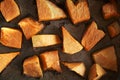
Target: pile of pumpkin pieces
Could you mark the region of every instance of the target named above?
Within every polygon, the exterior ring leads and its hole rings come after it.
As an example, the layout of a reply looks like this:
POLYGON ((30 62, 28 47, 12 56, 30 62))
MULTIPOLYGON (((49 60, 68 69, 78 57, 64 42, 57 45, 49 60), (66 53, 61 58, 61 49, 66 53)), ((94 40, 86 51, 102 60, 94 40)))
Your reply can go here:
MULTIPOLYGON (((44 21, 57 20, 65 18, 67 18, 67 16, 64 11, 53 3, 48 0, 36 0, 37 5, 38 15, 39 21, 36 21, 29 17, 27 17, 21 20, 18 24, 22 30, 23 31, 20 31, 19 30, 6 27, 2 27, 1 30, 0 43, 5 46, 15 48, 19 48, 20 50, 22 43, 22 32, 25 36, 27 40, 32 39, 33 48, 42 47, 52 46, 54 45, 63 44, 63 52, 67 54, 71 55, 75 54, 83 49, 87 50, 85 51, 90 51, 100 40, 104 38, 105 34, 103 30, 98 29, 97 23, 94 21, 89 25, 87 29, 82 38, 81 42, 77 41, 68 31, 64 26, 60 27, 62 28, 63 40, 60 40, 59 36, 55 34, 36 34, 45 28, 45 25, 41 22, 44 21)), ((43 53, 42 52, 39 56, 35 55, 28 58, 24 60, 23 67, 23 73, 28 76, 35 77, 42 77, 43 75, 43 71, 50 70, 54 70, 58 72, 62 72, 62 70, 60 66, 59 54, 58 50, 53 50, 55 51, 47 51, 43 53)), ((116 71, 116 73, 118 69, 117 64, 117 59, 114 46, 110 46, 108 47, 103 49, 92 54, 95 64, 92 65, 90 70, 89 77, 88 75, 89 80, 97 80, 101 78, 102 76, 106 74, 106 72, 104 68, 109 70, 116 71)), ((66 0, 66 5, 71 20, 75 25, 82 22, 87 21, 90 19, 90 13, 88 5, 87 0, 79 0, 76 4, 71 0, 66 0)), ((8 22, 9 22, 14 19, 20 15, 20 11, 18 6, 14 0, 5 0, 0 3, 0 10, 3 16, 6 20, 8 22)), ((103 6, 102 9, 104 19, 116 18, 120 16, 117 10, 116 4, 114 0, 110 0, 112 1, 108 3, 103 6)), ((2 72, 6 67, 16 56, 20 55, 20 52, 11 52, 9 53, 4 53, 0 54, 0 72, 2 72)), ((85 64, 82 62, 60 62, 63 64, 71 70, 84 77, 84 76, 86 69, 85 64)), ((120 33, 120 26, 118 22, 114 22, 108 26, 108 31, 112 39, 120 33)))

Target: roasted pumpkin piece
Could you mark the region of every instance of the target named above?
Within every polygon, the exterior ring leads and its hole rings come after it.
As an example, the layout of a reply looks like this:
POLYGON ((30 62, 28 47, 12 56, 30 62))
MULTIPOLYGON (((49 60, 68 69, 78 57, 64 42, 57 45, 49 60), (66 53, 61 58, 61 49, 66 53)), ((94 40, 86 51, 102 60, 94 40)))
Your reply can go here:
POLYGON ((8 53, 4 53, 0 54, 0 73, 7 67, 16 56, 20 54, 19 52, 12 52, 8 53))
POLYGON ((49 70, 54 70, 58 72, 62 72, 60 65, 58 51, 56 49, 55 51, 51 51, 45 52, 41 54, 40 55, 40 59, 42 60, 43 66, 44 71, 49 70))
POLYGON ((31 18, 28 17, 23 19, 17 24, 19 24, 21 29, 22 29, 24 34, 26 38, 26 39, 30 39, 32 36, 36 34, 44 28, 44 25, 43 24, 36 21, 31 18))
POLYGON ((22 42, 22 34, 19 30, 10 28, 2 27, 1 30, 1 35, 0 40, 1 44, 3 44, 5 46, 16 48, 21 48, 22 42))
POLYGON ((81 42, 85 49, 85 50, 89 51, 90 50, 105 36, 105 33, 101 30, 98 29, 97 24, 93 21, 84 34, 81 42))
POLYGON ((74 2, 71 0, 66 0, 66 4, 68 11, 68 12, 73 23, 76 24, 80 22, 86 21, 90 19, 90 15, 89 6, 88 8, 87 0, 78 0, 78 1, 75 5, 74 2))
POLYGON ((83 48, 81 44, 71 36, 69 32, 63 27, 62 26, 63 39, 63 51, 68 54, 74 54, 82 50, 83 48))
POLYGON ((58 7, 54 4, 48 0, 36 0, 37 4, 38 13, 39 21, 43 21, 54 20, 65 18, 66 18, 66 15, 62 9, 58 7), (44 12, 44 13, 43 14, 43 12, 44 12))
POLYGON ((20 15, 20 11, 18 6, 16 2, 13 0, 5 0, 3 1, 2 1, 0 6, 2 15, 3 15, 7 22, 11 21, 12 20, 20 15))
POLYGON ((106 72, 101 66, 97 64, 93 64, 91 68, 89 74, 89 78, 88 76, 89 80, 99 80, 102 76, 106 74, 106 72))
POLYGON ((109 69, 107 70, 117 71, 118 70, 117 67, 117 58, 115 52, 114 46, 109 46, 111 47, 108 47, 99 51, 94 53, 93 56, 95 63, 96 63, 103 67, 104 68, 109 69))
POLYGON ((54 45, 60 44, 61 42, 61 41, 57 35, 51 34, 42 34, 40 35, 34 35, 32 38, 33 47, 44 47, 54 45))
POLYGON ((86 67, 85 69, 85 64, 82 62, 71 62, 73 63, 65 62, 61 62, 72 71, 76 72, 78 75, 83 76, 85 75, 86 67))
POLYGON ((118 35, 119 33, 120 35, 120 24, 119 26, 118 22, 114 22, 108 26, 108 31, 110 35, 112 38, 118 35))
POLYGON ((28 76, 33 77, 37 77, 35 78, 39 77, 42 77, 43 75, 42 71, 39 60, 39 57, 35 55, 35 56, 30 57, 24 60, 23 67, 23 73, 28 76))
POLYGON ((108 4, 103 5, 102 10, 104 18, 105 19, 109 19, 115 17, 119 17, 120 16, 117 10, 117 8, 114 4, 110 3, 106 3, 108 4))

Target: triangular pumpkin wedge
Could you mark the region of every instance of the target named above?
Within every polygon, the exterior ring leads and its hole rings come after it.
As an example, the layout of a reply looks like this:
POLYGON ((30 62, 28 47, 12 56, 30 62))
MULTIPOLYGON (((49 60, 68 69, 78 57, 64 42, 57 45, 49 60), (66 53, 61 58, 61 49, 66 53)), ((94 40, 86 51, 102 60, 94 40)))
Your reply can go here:
POLYGON ((101 66, 105 68, 113 71, 117 71, 117 60, 115 52, 114 46, 109 46, 111 47, 108 47, 99 51, 94 53, 93 56, 95 62, 101 66))
POLYGON ((76 53, 82 50, 83 48, 81 44, 71 36, 69 32, 63 27, 62 26, 63 39, 63 50, 65 53, 72 54, 76 53))
POLYGON ((71 18, 73 23, 76 24, 80 22, 86 21, 90 19, 90 13, 89 8, 87 2, 87 0, 78 0, 78 3, 74 4, 72 0, 66 0, 66 4, 67 6, 68 12, 71 18))
POLYGON ((48 0, 36 0, 37 4, 38 13, 39 19, 39 21, 44 21, 51 20, 55 20, 59 19, 66 18, 66 15, 63 10, 58 7, 54 4, 48 0))
POLYGON ((25 35, 26 39, 30 39, 32 36, 36 34, 43 29, 44 25, 41 23, 39 23, 31 18, 28 17, 23 19, 19 22, 20 27, 23 31, 24 35, 25 35))
POLYGON ((39 57, 35 55, 35 56, 30 57, 24 60, 23 67, 23 73, 28 76, 34 77, 38 78, 36 77, 42 77, 43 75, 42 70, 40 64, 39 57))
POLYGON ((81 62, 77 63, 79 62, 74 63, 76 62, 69 63, 67 62, 62 62, 65 66, 69 68, 70 70, 75 72, 81 76, 84 76, 86 70, 85 65, 85 64, 81 62))
POLYGON ((97 24, 93 21, 84 34, 84 35, 81 42, 85 49, 85 50, 89 51, 90 50, 105 36, 105 33, 101 30, 98 29, 97 24))
POLYGON ((16 48, 21 48, 22 42, 22 34, 19 30, 10 28, 2 27, 1 30, 1 34, 0 38, 1 36, 0 40, 1 44, 5 45, 4 46, 16 48))
POLYGON ((4 53, 0 54, 0 74, 7 66, 16 56, 20 54, 19 52, 12 52, 10 53, 4 53))
POLYGON ((88 76, 89 80, 99 80, 102 76, 106 74, 106 72, 101 66, 97 64, 93 64, 91 68, 89 74, 89 78, 88 76))
POLYGON ((2 1, 0 6, 2 15, 3 15, 7 22, 11 21, 12 20, 18 16, 20 15, 20 11, 18 6, 15 1, 16 0, 6 0, 2 1))

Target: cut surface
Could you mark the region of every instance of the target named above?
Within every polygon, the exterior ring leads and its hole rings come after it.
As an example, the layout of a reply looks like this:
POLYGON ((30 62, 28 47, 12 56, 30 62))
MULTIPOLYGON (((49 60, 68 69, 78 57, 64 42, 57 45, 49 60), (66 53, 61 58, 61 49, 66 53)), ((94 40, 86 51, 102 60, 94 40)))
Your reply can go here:
POLYGON ((105 70, 99 65, 97 64, 93 64, 90 70, 89 75, 89 80, 99 80, 102 76, 106 74, 105 70))
POLYGON ((69 32, 63 27, 62 26, 63 39, 63 50, 65 53, 72 54, 76 53, 82 50, 83 48, 81 44, 71 36, 69 32))
POLYGON ((26 18, 22 19, 19 23, 20 26, 23 31, 24 35, 25 35, 26 39, 30 39, 32 36, 36 34, 43 29, 44 25, 41 23, 39 23, 31 18, 27 17, 29 18, 26 18))
POLYGON ((12 52, 10 53, 4 53, 0 54, 0 74, 8 65, 16 56, 20 54, 19 52, 12 52))
POLYGON ((43 34, 41 35, 34 35, 32 38, 33 47, 44 47, 54 45, 60 44, 61 42, 61 41, 57 35, 51 34, 43 34))
POLYGON ((0 37, 1 44, 3 44, 5 46, 16 48, 21 48, 22 42, 22 33, 18 30, 15 29, 2 27, 1 30, 1 39, 0 37))
POLYGON ((89 51, 90 50, 105 36, 105 34, 101 29, 100 31, 97 27, 97 24, 94 22, 92 22, 90 26, 88 28, 84 34, 81 42, 85 49, 85 50, 89 51))
POLYGON ((72 62, 74 63, 63 62, 64 65, 70 69, 70 70, 75 72, 81 76, 84 76, 86 69, 84 63, 80 62, 78 63, 72 62))
POLYGON ((118 22, 114 22, 108 26, 108 29, 109 33, 112 38, 118 35, 119 33, 120 35, 120 24, 119 26, 118 22))
POLYGON ((63 10, 59 8, 54 4, 48 0, 36 0, 37 4, 38 13, 39 19, 39 21, 44 21, 51 20, 55 20, 59 19, 66 18, 66 16, 63 10), (44 12, 44 13, 43 14, 43 12, 44 12))
POLYGON ((108 4, 103 5, 102 9, 103 13, 104 19, 109 19, 113 17, 119 17, 120 16, 117 10, 117 8, 114 4, 110 3, 106 3, 108 4))
POLYGON ((61 72, 62 71, 60 65, 59 60, 58 51, 48 51, 50 52, 45 52, 41 54, 40 53, 40 57, 43 63, 43 68, 45 71, 48 70, 55 70, 59 72, 61 72))
POLYGON ((42 77, 43 75, 42 71, 39 60, 39 57, 35 56, 31 56, 33 57, 30 57, 24 60, 23 67, 23 71, 24 69, 23 73, 28 76, 35 77, 42 77))
POLYGON ((66 0, 66 4, 67 6, 68 12, 71 18, 73 23, 76 24, 80 22, 86 21, 90 19, 90 12, 88 7, 87 0, 79 0, 77 4, 74 4, 72 0, 66 0))
POLYGON ((20 11, 18 6, 14 0, 5 0, 3 1, 2 1, 0 6, 2 15, 3 15, 7 22, 11 21, 12 20, 18 16, 20 15, 20 11))
POLYGON ((117 71, 117 60, 114 47, 113 46, 109 46, 111 47, 108 47, 99 51, 94 53, 93 56, 95 62, 101 66, 105 68, 113 71, 117 71))

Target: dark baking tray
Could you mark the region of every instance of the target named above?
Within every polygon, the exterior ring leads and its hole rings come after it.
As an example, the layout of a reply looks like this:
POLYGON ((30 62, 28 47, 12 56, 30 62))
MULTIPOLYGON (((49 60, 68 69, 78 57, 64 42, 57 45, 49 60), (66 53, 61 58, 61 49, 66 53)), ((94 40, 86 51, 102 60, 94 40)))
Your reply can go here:
MULTIPOLYGON (((43 22, 45 24, 45 28, 39 33, 37 34, 58 34, 62 41, 62 37, 61 26, 65 26, 65 27, 71 34, 76 40, 81 41, 82 36, 88 26, 92 21, 96 21, 100 30, 101 28, 106 34, 106 35, 92 50, 88 52, 84 50, 81 51, 76 54, 72 55, 65 54, 61 51, 62 45, 47 47, 43 48, 39 48, 33 49, 31 40, 26 40, 24 36, 23 35, 23 40, 22 49, 15 49, 6 47, 1 44, 0 45, 0 53, 11 52, 15 51, 19 51, 22 53, 12 61, 0 75, 0 80, 88 80, 88 75, 90 67, 93 63, 93 61, 91 55, 94 52, 101 49, 111 45, 113 45, 115 46, 118 63, 118 72, 115 72, 107 70, 107 74, 100 79, 101 80, 120 80, 120 35, 112 39, 110 37, 107 30, 107 26, 114 21, 118 21, 120 24, 120 18, 116 19, 114 19, 104 20, 102 14, 101 10, 102 6, 103 5, 109 1, 107 0, 88 0, 88 2, 91 14, 91 18, 89 21, 77 24, 78 25, 73 25, 69 18, 65 19, 60 20, 43 22), (71 71, 61 64, 61 65, 63 71, 62 73, 58 73, 54 71, 48 71, 44 72, 44 77, 42 78, 34 78, 23 75, 22 70, 23 72, 22 65, 24 59, 33 55, 38 55, 43 52, 46 51, 50 50, 54 50, 55 49, 59 49, 60 61, 74 62, 78 62, 81 61, 85 63, 87 70, 84 78, 71 71)), ((36 3, 35 0, 15 0, 19 6, 21 13, 21 15, 15 19, 8 23, 6 22, 1 13, 0 14, 0 27, 9 27, 16 28, 20 30, 21 30, 18 25, 17 23, 23 18, 27 17, 31 17, 36 20, 38 20, 36 3)), ((60 7, 68 14, 65 5, 65 0, 50 0, 60 7)), ((117 1, 118 9, 120 5, 120 1, 118 0, 117 1)), ((43 13, 44 15, 44 12, 43 13)))

